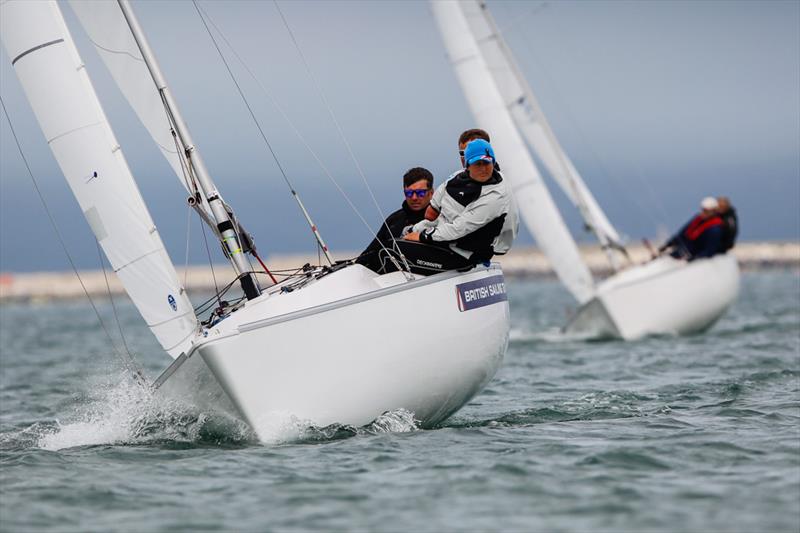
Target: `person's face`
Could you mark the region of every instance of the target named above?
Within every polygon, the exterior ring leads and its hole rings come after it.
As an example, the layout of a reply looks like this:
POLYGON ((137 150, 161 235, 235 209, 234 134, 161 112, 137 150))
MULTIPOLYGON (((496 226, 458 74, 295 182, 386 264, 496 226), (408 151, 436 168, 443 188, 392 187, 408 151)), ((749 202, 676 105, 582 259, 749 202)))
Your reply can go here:
POLYGON ((416 182, 407 187, 404 188, 407 203, 412 210, 417 211, 424 210, 429 205, 432 195, 432 189, 428 187, 428 182, 424 179, 416 182), (418 196, 423 193, 424 192, 423 196, 418 196))
POLYGON ((479 182, 484 182, 489 180, 492 175, 494 167, 492 162, 485 160, 479 160, 468 167, 468 171, 472 179, 479 182))
POLYGON ((718 211, 721 213, 725 213, 729 210, 730 206, 729 201, 725 198, 718 198, 718 211))

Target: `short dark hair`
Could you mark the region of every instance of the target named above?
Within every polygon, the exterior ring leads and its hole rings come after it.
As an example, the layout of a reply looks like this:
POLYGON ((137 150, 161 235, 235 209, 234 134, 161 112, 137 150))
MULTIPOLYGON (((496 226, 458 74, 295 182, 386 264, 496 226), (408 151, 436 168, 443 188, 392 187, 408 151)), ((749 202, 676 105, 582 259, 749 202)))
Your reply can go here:
POLYGON ((460 136, 458 142, 459 146, 473 140, 478 139, 482 139, 487 142, 491 143, 489 135, 485 130, 476 128, 474 129, 469 129, 463 132, 460 136))
POLYGON ((404 174, 403 179, 404 187, 407 187, 421 180, 426 180, 431 189, 433 186, 434 178, 431 172, 424 168, 420 167, 415 167, 410 169, 404 174))

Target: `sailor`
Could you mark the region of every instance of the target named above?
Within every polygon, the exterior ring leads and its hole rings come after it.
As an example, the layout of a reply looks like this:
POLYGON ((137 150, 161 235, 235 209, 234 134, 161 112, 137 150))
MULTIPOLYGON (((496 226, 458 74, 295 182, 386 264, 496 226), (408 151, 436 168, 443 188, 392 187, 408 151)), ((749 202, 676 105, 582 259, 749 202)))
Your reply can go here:
POLYGON ((724 253, 733 248, 738 232, 738 220, 736 210, 731 204, 728 198, 724 196, 717 197, 718 207, 718 213, 723 222, 723 229, 720 248, 720 253, 724 253))
POLYGON ((723 220, 717 213, 718 203, 714 197, 705 197, 701 203, 701 212, 695 216, 664 244, 658 251, 663 252, 671 248, 672 257, 692 261, 696 259, 710 257, 720 252, 720 246, 723 234, 723 220))
POLYGON ((404 236, 405 240, 444 247, 456 254, 463 266, 470 266, 489 261, 497 253, 502 254, 509 250, 513 241, 513 232, 502 231, 509 213, 516 218, 510 187, 496 168, 494 151, 490 143, 482 139, 476 139, 466 144, 464 157, 466 168, 445 183, 438 187, 431 200, 426 219, 414 225, 410 232, 404 236))
MULTIPOLYGON (((451 175, 448 180, 460 174, 466 167, 464 154, 466 149, 467 144, 474 140, 481 139, 491 144, 490 136, 488 132, 479 128, 473 128, 463 131, 460 135, 458 141, 459 152, 462 168, 451 175)), ((519 226, 519 221, 516 203, 512 195, 511 206, 501 231, 500 239, 505 242, 513 243, 518 232, 519 226)), ((435 213, 427 210, 426 218, 431 220, 435 218, 435 213)), ((499 164, 495 160, 494 165, 495 171, 501 174, 499 164)), ((499 250, 495 250, 495 255, 503 255, 505 252, 499 250)))
POLYGON ((430 202, 433 192, 434 177, 426 168, 416 167, 408 170, 403 177, 403 182, 405 199, 399 209, 388 216, 377 232, 376 237, 358 257, 355 261, 379 273, 384 273, 387 264, 386 259, 381 252, 385 249, 391 250, 393 246, 393 240, 400 237, 403 229, 421 221, 430 202))
POLYGON ((452 175, 450 176, 451 178, 462 171, 466 168, 465 159, 465 150, 468 143, 477 139, 482 139, 488 143, 492 143, 489 135, 485 130, 477 128, 469 129, 461 133, 458 140, 458 148, 461 164, 461 169, 457 171, 452 175))

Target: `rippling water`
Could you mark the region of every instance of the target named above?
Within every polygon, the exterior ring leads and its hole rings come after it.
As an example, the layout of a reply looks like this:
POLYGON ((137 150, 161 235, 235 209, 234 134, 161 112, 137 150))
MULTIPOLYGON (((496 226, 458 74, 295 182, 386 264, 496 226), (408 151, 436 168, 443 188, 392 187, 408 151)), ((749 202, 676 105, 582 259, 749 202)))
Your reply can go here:
MULTIPOLYGON (((367 427, 308 428, 290 420, 275 421, 273 442, 260 443, 246 427, 208 415, 156 403, 124 378, 110 345, 88 303, 0 306, 0 531, 63 530, 69 531, 358 529, 381 530, 661 530, 800 531, 800 278, 797 273, 745 274, 738 303, 708 334, 683 338, 652 338, 633 343, 569 341, 557 335, 572 303, 555 281, 509 282, 513 327, 505 363, 486 390, 439 428, 420 431, 406 411, 388 413, 367 427)), ((118 303, 126 342, 150 375, 155 376, 168 361, 131 306, 118 303)), ((108 301, 99 304, 109 330, 119 338, 108 301)), ((407 340, 412 348, 424 344, 424 339, 415 334, 407 340)))

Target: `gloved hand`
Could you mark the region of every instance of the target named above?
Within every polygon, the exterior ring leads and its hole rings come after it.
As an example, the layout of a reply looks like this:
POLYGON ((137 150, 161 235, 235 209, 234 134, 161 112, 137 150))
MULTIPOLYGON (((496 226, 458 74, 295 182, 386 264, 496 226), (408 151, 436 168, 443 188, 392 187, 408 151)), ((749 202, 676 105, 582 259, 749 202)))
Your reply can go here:
POLYGON ((412 225, 408 225, 404 227, 402 231, 400 236, 403 237, 409 233, 412 232, 413 228, 413 223, 412 225))

